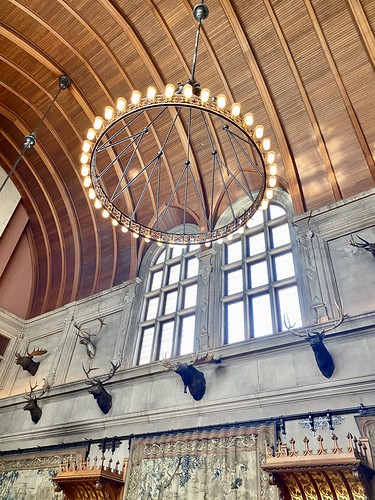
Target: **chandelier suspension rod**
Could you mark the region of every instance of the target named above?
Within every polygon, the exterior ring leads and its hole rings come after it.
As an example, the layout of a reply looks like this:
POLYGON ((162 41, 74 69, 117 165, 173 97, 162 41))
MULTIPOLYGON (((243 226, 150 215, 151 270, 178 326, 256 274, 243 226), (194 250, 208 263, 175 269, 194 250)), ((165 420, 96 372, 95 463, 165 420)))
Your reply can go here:
POLYGON ((24 139, 23 148, 10 171, 9 171, 0 188, 0 193, 11 176, 17 167, 27 150, 36 145, 36 138, 37 132, 40 127, 43 123, 50 111, 53 105, 57 99, 61 91, 67 88, 71 85, 71 80, 65 75, 61 75, 59 78, 59 87, 57 92, 54 97, 43 116, 38 123, 35 128, 33 132, 25 136, 24 139))
POLYGON ((209 12, 207 6, 202 2, 201 4, 197 4, 194 8, 193 13, 194 17, 198 22, 196 33, 195 43, 193 57, 191 73, 190 80, 193 85, 195 82, 195 71, 197 59, 197 54, 198 50, 199 40, 201 25, 202 21, 208 17, 209 12))

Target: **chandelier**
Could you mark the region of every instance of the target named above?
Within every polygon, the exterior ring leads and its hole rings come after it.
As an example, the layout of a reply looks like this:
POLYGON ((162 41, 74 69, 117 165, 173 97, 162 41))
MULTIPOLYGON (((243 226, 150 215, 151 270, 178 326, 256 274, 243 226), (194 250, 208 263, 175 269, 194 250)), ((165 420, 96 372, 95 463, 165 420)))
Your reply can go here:
POLYGON ((103 117, 97 116, 82 145, 81 166, 83 184, 88 190, 88 196, 102 212, 103 217, 108 218, 125 233, 131 231, 135 238, 143 237, 146 242, 154 241, 173 245, 204 244, 209 247, 212 241, 221 242, 243 228, 259 208, 265 210, 273 196, 273 189, 276 185, 277 167, 269 138, 264 137, 264 126, 254 124, 254 115, 249 112, 242 115, 240 102, 229 104, 224 94, 213 96, 194 79, 201 23, 208 17, 208 7, 203 3, 195 6, 193 12, 197 27, 191 75, 187 82, 175 85, 168 83, 161 95, 154 86, 150 85, 144 98, 138 90, 133 90, 129 103, 122 97, 118 98, 115 109, 111 106, 105 107, 103 117))

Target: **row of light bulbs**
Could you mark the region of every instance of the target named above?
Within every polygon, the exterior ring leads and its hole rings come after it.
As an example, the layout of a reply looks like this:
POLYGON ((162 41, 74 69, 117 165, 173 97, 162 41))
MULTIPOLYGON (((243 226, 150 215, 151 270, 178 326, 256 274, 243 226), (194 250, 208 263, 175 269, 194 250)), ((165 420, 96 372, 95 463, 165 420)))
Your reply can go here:
MULTIPOLYGON (((90 199, 94 201, 95 208, 102 209, 102 202, 97 198, 95 190, 91 186, 92 183, 90 175, 90 152, 97 135, 102 129, 106 121, 110 121, 114 118, 116 111, 112 106, 106 106, 104 110, 104 118, 97 116, 94 121, 93 127, 89 128, 87 134, 87 139, 83 141, 81 159, 81 173, 83 177, 83 183, 84 187, 88 188, 88 195, 90 199)), ((277 183, 277 164, 275 163, 276 153, 270 150, 271 146, 270 138, 264 136, 264 128, 261 124, 254 127, 253 137, 261 148, 264 154, 267 165, 267 186, 259 208, 266 211, 273 196, 273 189, 277 183)), ((209 89, 202 88, 199 95, 200 101, 204 104, 210 101, 215 102, 218 110, 224 110, 228 101, 224 94, 220 94, 216 97, 211 97, 209 89)), ((194 90, 192 85, 188 83, 182 87, 182 94, 188 102, 194 95, 194 90)), ((170 102, 175 95, 176 88, 173 84, 166 84, 164 96, 170 102)), ((146 95, 147 100, 146 104, 154 102, 158 93, 154 86, 149 86, 146 95)), ((141 103, 142 96, 140 91, 134 90, 131 95, 131 106, 139 106, 141 103)), ((125 98, 119 97, 116 102, 116 109, 118 113, 122 113, 126 112, 127 102, 125 98)), ((249 128, 254 124, 254 117, 252 113, 247 113, 243 116, 242 123, 244 127, 249 128)), ((231 105, 231 116, 235 118, 240 117, 241 109, 241 104, 236 102, 231 105)), ((110 213, 104 208, 101 215, 105 218, 110 218, 110 213)), ((115 227, 119 225, 117 219, 112 219, 112 223, 115 227)), ((127 233, 129 228, 121 225, 122 232, 127 233)), ((131 232, 134 238, 139 238, 139 234, 135 232, 131 232)), ((234 234, 229 234, 226 239, 231 240, 234 234)), ((242 234, 244 230, 243 226, 237 232, 242 234)), ((216 241, 223 244, 223 239, 221 238, 216 241)), ((145 242, 150 242, 150 238, 144 238, 145 242)), ((211 243, 207 242, 205 245, 210 248, 211 243)), ((156 243, 162 245, 162 241, 156 243)))

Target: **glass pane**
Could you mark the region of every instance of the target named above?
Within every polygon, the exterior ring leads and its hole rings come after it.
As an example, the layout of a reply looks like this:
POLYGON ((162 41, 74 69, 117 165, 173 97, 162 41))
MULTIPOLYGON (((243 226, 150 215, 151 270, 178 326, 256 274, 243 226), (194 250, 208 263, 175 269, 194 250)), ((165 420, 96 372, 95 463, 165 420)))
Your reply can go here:
POLYGON ((286 215, 286 211, 281 207, 277 205, 273 204, 270 204, 269 209, 269 217, 270 219, 274 219, 281 216, 286 215))
POLYGON ((158 305, 159 299, 159 297, 155 297, 148 300, 147 307, 146 320, 152 319, 156 318, 157 314, 158 305))
POLYGON ((254 338, 259 337, 266 335, 272 334, 273 332, 270 302, 270 298, 268 294, 264 294, 252 298, 252 312, 253 334, 254 338))
POLYGON ((290 243, 290 236, 288 224, 282 224, 282 225, 275 227, 271 229, 272 244, 273 248, 274 248, 290 243))
POLYGON ((184 250, 182 245, 177 245, 172 248, 171 257, 176 257, 182 255, 183 251, 184 250))
POLYGON ((177 303, 177 290, 175 291, 169 292, 165 294, 164 313, 164 314, 168 314, 176 311, 177 303))
POLYGON ((299 303, 297 287, 292 285, 291 287, 283 288, 278 290, 278 295, 280 316, 282 324, 281 327, 281 331, 286 329, 285 323, 292 326, 297 328, 302 326, 301 316, 299 303))
POLYGON ((192 315, 182 318, 181 323, 181 330, 180 347, 179 354, 182 355, 188 354, 193 352, 194 348, 194 342, 195 320, 195 316, 192 315))
POLYGON ((150 327, 148 327, 143 329, 142 337, 142 341, 140 351, 139 360, 138 364, 142 364, 149 363, 151 360, 151 354, 153 341, 154 331, 154 326, 150 327))
POLYGON ((253 235, 248 238, 249 250, 249 255, 252 256, 256 255, 265 251, 266 250, 265 243, 264 233, 262 232, 257 234, 253 235))
POLYGON ((239 301, 226 305, 225 310, 225 324, 227 335, 227 340, 228 344, 236 342, 243 341, 245 337, 244 324, 244 309, 243 302, 239 301))
POLYGON ((199 264, 199 260, 195 257, 193 257, 186 260, 186 278, 188 278, 193 277, 198 275, 199 264))
POLYGON ((226 272, 225 275, 225 287, 226 295, 230 295, 239 292, 243 291, 243 273, 241 268, 234 271, 226 272))
POLYGON ((197 250, 201 247, 200 246, 199 244, 193 245, 192 243, 190 246, 189 244, 187 251, 190 252, 197 250))
POLYGON ((172 353, 173 333, 174 325, 174 321, 170 321, 162 324, 161 327, 160 349, 159 352, 159 359, 166 357, 166 358, 170 358, 172 353))
POLYGON ((176 283, 179 281, 180 271, 180 264, 177 264, 169 267, 169 271, 168 284, 175 283, 176 283))
POLYGON ((242 258, 242 244, 241 240, 237 240, 236 242, 229 244, 226 245, 226 262, 227 264, 238 261, 242 258))
POLYGON ((161 287, 163 270, 152 273, 151 280, 151 285, 150 290, 155 290, 161 287))
POLYGON ((159 254, 159 256, 156 261, 156 264, 158 264, 162 262, 164 262, 166 253, 164 248, 164 250, 159 254))
POLYGON ((274 258, 275 270, 275 279, 278 281, 295 275, 295 271, 294 266, 292 252, 283 254, 274 258))
POLYGON ((196 306, 197 294, 197 284, 195 284, 190 286, 186 286, 184 290, 184 299, 183 308, 185 309, 187 308, 196 306))
POLYGON ((258 210, 257 210, 254 215, 247 223, 247 227, 250 228, 254 227, 260 224, 263 224, 263 215, 262 211, 258 210))
POLYGON ((266 261, 262 261, 255 264, 251 265, 250 266, 250 280, 251 288, 255 288, 263 285, 268 284, 269 280, 267 266, 266 261))

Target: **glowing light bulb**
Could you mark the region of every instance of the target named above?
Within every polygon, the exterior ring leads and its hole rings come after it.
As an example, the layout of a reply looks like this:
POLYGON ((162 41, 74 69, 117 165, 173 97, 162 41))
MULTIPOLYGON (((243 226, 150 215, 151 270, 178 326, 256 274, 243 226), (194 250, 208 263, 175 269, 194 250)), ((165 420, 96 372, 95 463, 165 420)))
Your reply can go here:
POLYGON ((80 160, 82 164, 87 164, 89 161, 90 157, 87 153, 83 152, 85 153, 82 153, 80 160))
POLYGON ((257 125, 255 128, 254 133, 255 131, 255 136, 257 139, 261 139, 263 136, 264 131, 264 127, 261 125, 257 125))
POLYGON ((171 99, 173 97, 175 90, 175 86, 172 84, 167 84, 165 90, 165 95, 167 99, 171 99))
POLYGON ((133 238, 137 239, 138 237, 139 239, 139 234, 135 232, 132 233, 133 238))
POLYGON ((116 227, 117 225, 118 227, 118 221, 116 219, 112 219, 112 225, 116 227))
POLYGON ((234 103, 232 106, 231 111, 232 116, 236 117, 240 115, 241 107, 242 106, 238 103, 234 103))
POLYGON ((278 164, 274 163, 270 165, 269 172, 271 176, 275 176, 277 173, 277 165, 278 164))
POLYGON ((270 200, 273 198, 273 189, 267 189, 265 194, 267 199, 270 200))
POLYGON ((217 106, 220 110, 221 109, 225 108, 226 104, 226 96, 223 94, 221 94, 217 96, 217 106))
POLYGON ((131 99, 132 104, 137 105, 138 105, 141 99, 141 93, 137 90, 135 90, 132 92, 131 99))
POLYGON ((89 191, 88 195, 91 200, 94 200, 96 198, 96 194, 94 189, 92 188, 90 188, 89 191))
POLYGON ((270 138, 266 137, 265 137, 262 142, 262 146, 264 151, 268 151, 269 150, 271 146, 271 142, 270 138))
POLYGON ((81 171, 81 175, 84 177, 87 177, 89 174, 89 166, 87 165, 82 165, 81 171))
POLYGON ((99 209, 103 206, 102 205, 101 201, 97 198, 96 197, 94 204, 95 208, 99 209))
POLYGON ((269 187, 275 187, 277 182, 277 178, 274 176, 270 176, 268 180, 268 183, 269 187))
POLYGON ((108 218, 109 216, 109 212, 105 209, 103 209, 102 213, 102 217, 104 218, 108 218))
POLYGON ((186 99, 190 99, 192 97, 193 93, 193 89, 192 85, 188 84, 185 84, 183 88, 183 94, 186 99))
POLYGON ((158 241, 156 242, 159 247, 162 246, 162 242, 160 241, 158 241))
POLYGON ((123 233, 127 233, 128 232, 128 228, 124 226, 123 227, 122 225, 121 230, 123 233))
POLYGON ((90 151, 92 144, 90 141, 86 140, 85 140, 82 145, 82 148, 83 152, 89 153, 88 152, 90 151))
POLYGON ((219 238, 217 241, 217 243, 221 245, 222 243, 223 245, 223 238, 219 238))
POLYGON ((87 136, 86 136, 89 141, 91 141, 95 139, 96 137, 96 133, 95 129, 91 128, 89 128, 87 134, 87 136))
POLYGON ((241 234, 245 233, 244 232, 244 227, 242 226, 238 229, 238 233, 241 234))
POLYGON ((147 90, 147 99, 153 101, 155 98, 157 91, 155 87, 153 86, 149 86, 147 90))
POLYGON ((260 206, 261 210, 267 210, 267 209, 269 205, 269 200, 267 199, 263 199, 260 206))
POLYGON ((91 179, 88 175, 87 177, 85 177, 83 181, 83 185, 86 187, 90 187, 91 185, 91 179))
POLYGON ((104 121, 102 117, 98 116, 97 116, 94 121, 93 126, 95 130, 100 130, 103 125, 104 121))
POLYGON ((208 249, 211 245, 211 242, 206 242, 205 245, 208 249))
POLYGON ((200 93, 200 98, 203 103, 205 103, 209 101, 210 96, 210 92, 208 88, 203 88, 200 93))
POLYGON ((116 102, 116 106, 117 110, 121 112, 125 110, 126 106, 126 99, 119 97, 116 102))
POLYGON ((274 163, 276 157, 276 153, 274 151, 270 151, 267 153, 266 160, 268 164, 270 164, 274 163))
POLYGON ((233 234, 232 233, 228 235, 227 238, 230 242, 233 238, 233 234))
POLYGON ((114 113, 114 109, 110 106, 106 106, 104 110, 104 118, 107 120, 111 120, 113 117, 114 113))
POLYGON ((252 113, 246 113, 244 116, 244 125, 248 126, 249 127, 253 125, 254 121, 254 117, 252 113))

